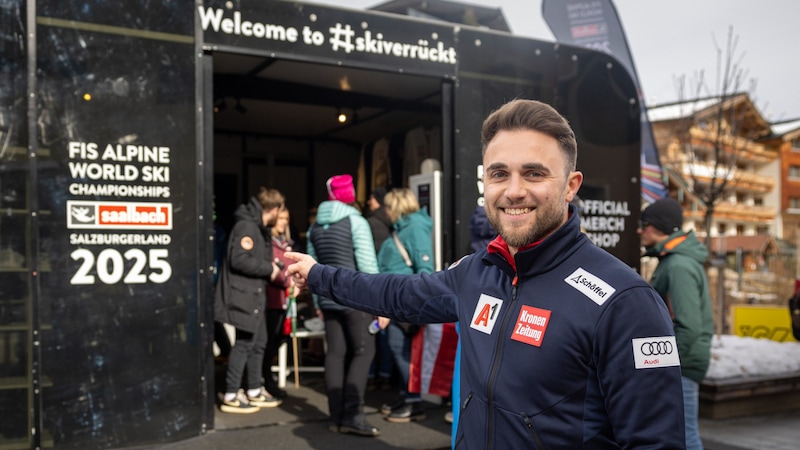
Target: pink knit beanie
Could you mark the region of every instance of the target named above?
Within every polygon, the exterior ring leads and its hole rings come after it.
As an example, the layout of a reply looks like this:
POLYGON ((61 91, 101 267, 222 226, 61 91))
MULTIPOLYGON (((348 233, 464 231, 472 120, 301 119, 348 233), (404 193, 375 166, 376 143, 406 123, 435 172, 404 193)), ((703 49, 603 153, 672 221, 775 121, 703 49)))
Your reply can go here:
POLYGON ((355 202, 355 189, 353 183, 352 175, 345 174, 343 175, 336 175, 328 179, 326 184, 327 186, 329 200, 338 200, 344 203, 348 203, 349 204, 355 202))

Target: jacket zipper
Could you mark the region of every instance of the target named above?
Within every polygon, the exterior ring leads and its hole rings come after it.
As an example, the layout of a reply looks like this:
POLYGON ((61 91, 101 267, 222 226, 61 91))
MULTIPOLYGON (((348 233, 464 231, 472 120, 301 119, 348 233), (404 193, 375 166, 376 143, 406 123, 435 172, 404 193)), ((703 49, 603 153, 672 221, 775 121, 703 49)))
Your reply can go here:
POLYGON ((537 433, 529 416, 523 413, 522 416, 524 422, 535 444, 537 449, 545 449, 537 433))
MULTIPOLYGON (((460 416, 464 413, 474 394, 471 392, 465 399, 460 407, 460 416)), ((462 432, 462 435, 458 440, 453 447, 455 448, 453 449, 459 448, 464 439, 464 435, 462 432)))
POLYGON ((517 294, 518 275, 515 274, 512 283, 512 290, 510 302, 503 310, 504 314, 503 320, 499 331, 494 360, 492 366, 486 389, 488 414, 487 442, 485 448, 488 450, 493 450, 492 439, 494 430, 495 414, 493 394, 494 392, 494 384, 499 372, 500 360, 505 341, 503 337, 508 326, 510 318, 511 305, 516 302, 517 294))

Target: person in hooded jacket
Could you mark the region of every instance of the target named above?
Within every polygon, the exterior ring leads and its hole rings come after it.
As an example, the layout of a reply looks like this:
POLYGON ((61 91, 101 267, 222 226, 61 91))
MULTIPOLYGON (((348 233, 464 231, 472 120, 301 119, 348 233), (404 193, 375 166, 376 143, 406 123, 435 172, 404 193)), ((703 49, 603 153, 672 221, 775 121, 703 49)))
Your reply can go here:
POLYGON ((681 205, 674 199, 667 197, 657 200, 644 209, 641 214, 638 232, 645 250, 644 256, 658 257, 659 262, 650 279, 650 283, 663 299, 673 320, 682 376, 686 437, 686 448, 690 450, 703 449, 698 428, 699 402, 699 383, 703 380, 710 364, 712 336, 715 330, 708 281, 704 267, 709 252, 692 231, 682 232, 683 214, 681 205))
POLYGON ((468 255, 433 274, 367 274, 320 264, 303 254, 290 252, 285 255, 296 262, 287 269, 298 285, 348 306, 400 321, 419 324, 459 322, 461 347, 460 410, 455 449, 685 449, 681 375, 672 322, 663 300, 653 288, 626 264, 595 244, 581 231, 576 207, 569 203, 582 185, 583 174, 577 170, 577 141, 568 121, 550 106, 534 100, 514 99, 491 113, 482 126, 485 208, 492 227, 500 234, 486 248, 468 255))
MULTIPOLYGON (((325 377, 330 419, 329 427, 331 431, 370 437, 379 436, 380 430, 367 422, 364 412, 364 400, 369 369, 375 352, 375 338, 367 331, 374 317, 362 311, 340 305, 324 295, 313 297, 324 318, 327 347, 325 358, 325 377)), ((326 182, 329 200, 319 204, 315 223, 309 228, 307 250, 309 257, 322 263, 367 273, 378 273, 374 244, 369 225, 359 210, 352 205, 355 201, 355 191, 352 176, 345 174, 332 177, 326 182)))
MULTIPOLYGON (((394 226, 393 236, 385 240, 378 254, 378 264, 380 273, 396 273, 409 274, 434 272, 432 231, 434 223, 426 210, 421 209, 415 194, 409 188, 395 188, 385 195, 384 202, 386 211, 394 226)), ((412 339, 419 327, 413 324, 391 321, 386 329, 389 345, 401 377, 401 387, 399 400, 381 406, 381 411, 389 422, 404 423, 412 421, 424 420, 426 416, 421 407, 422 398, 419 392, 409 392, 409 385, 412 339)))
POLYGON ((281 270, 273 261, 272 245, 269 227, 275 223, 279 209, 284 205, 284 197, 278 190, 261 187, 257 195, 251 198, 247 204, 240 205, 235 212, 236 222, 229 237, 226 257, 216 285, 215 298, 215 319, 235 327, 235 340, 229 356, 226 378, 226 389, 221 399, 220 411, 231 413, 257 413, 261 408, 278 406, 280 401, 268 395, 261 385, 262 365, 267 339, 265 315, 266 311, 266 292, 267 282, 275 279, 281 270), (245 393, 238 392, 247 367, 247 389, 245 393))

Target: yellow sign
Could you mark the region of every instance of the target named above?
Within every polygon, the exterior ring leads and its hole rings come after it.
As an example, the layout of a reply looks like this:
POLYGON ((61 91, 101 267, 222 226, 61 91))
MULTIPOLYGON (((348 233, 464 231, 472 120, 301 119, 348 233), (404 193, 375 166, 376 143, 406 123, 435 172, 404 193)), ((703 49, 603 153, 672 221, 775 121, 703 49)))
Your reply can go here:
POLYGON ((778 342, 795 341, 791 328, 791 318, 787 306, 768 306, 732 305, 733 330, 734 334, 740 336, 759 338, 767 338, 778 342))

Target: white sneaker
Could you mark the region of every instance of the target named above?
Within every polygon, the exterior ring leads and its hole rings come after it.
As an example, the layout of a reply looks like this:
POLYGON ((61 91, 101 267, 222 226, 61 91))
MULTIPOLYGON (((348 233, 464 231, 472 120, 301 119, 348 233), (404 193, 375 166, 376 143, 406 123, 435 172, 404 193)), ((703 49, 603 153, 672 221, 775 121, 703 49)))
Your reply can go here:
POLYGON ((240 391, 233 400, 226 400, 224 394, 221 394, 221 398, 220 411, 228 413, 245 414, 256 413, 260 411, 259 407, 255 405, 251 405, 241 393, 240 391))

